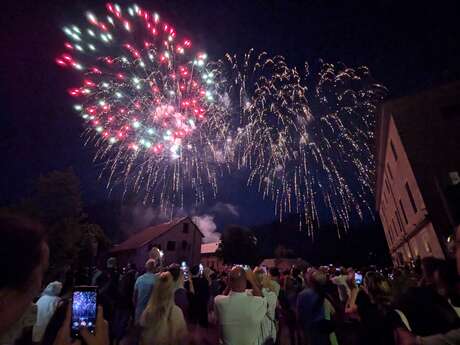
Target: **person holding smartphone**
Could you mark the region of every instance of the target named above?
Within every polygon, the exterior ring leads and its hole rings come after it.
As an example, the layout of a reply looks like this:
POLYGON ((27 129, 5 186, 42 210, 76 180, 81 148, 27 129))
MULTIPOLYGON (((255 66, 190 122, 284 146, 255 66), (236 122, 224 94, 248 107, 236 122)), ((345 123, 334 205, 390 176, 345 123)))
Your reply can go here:
POLYGON ((262 293, 256 281, 253 273, 249 270, 245 271, 241 266, 234 266, 229 274, 228 283, 228 295, 219 295, 215 297, 215 313, 217 317, 220 330, 220 337, 224 345, 242 344, 255 344, 259 334, 261 323, 267 313, 268 307, 266 299, 262 297, 262 293), (248 294, 246 288, 248 281, 252 287, 252 294, 248 294))
POLYGON ((93 328, 93 332, 90 332, 87 327, 83 327, 79 328, 79 339, 72 336, 73 331, 72 322, 72 304, 69 304, 64 322, 57 335, 53 345, 82 345, 82 338, 86 345, 110 345, 109 334, 109 329, 107 321, 104 319, 102 306, 97 307, 95 327, 93 328))

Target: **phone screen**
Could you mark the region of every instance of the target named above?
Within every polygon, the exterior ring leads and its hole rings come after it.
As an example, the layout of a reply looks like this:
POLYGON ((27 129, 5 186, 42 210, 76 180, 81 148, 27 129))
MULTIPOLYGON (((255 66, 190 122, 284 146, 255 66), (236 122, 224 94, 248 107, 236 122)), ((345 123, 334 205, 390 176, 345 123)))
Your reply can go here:
POLYGON ((184 278, 185 281, 189 280, 189 269, 185 261, 184 260, 181 264, 180 268, 183 272, 184 278))
POLYGON ((355 280, 358 285, 361 285, 362 284, 362 280, 363 280, 362 274, 358 273, 355 273, 355 280))
POLYGON ((80 327, 86 327, 90 333, 94 333, 97 313, 97 293, 95 287, 84 287, 80 288, 76 287, 73 293, 72 308, 71 331, 73 337, 79 337, 79 333, 80 327))

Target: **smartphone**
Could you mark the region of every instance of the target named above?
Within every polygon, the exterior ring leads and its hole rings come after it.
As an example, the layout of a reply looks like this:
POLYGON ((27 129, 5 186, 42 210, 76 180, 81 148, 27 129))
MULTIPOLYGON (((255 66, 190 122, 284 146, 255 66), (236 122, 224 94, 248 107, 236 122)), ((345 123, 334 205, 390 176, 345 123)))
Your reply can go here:
POLYGON ((86 327, 90 333, 94 334, 97 314, 97 286, 76 286, 74 289, 72 299, 71 334, 73 338, 80 338, 80 327, 86 327))
POLYGON ((199 274, 202 276, 204 272, 204 267, 200 262, 199 267, 199 274))
POLYGON ((184 280, 187 281, 189 280, 189 269, 186 262, 184 261, 182 261, 180 268, 182 271, 184 275, 184 280))
POLYGON ((361 285, 363 280, 363 278, 362 274, 358 273, 355 273, 355 280, 357 285, 361 285))

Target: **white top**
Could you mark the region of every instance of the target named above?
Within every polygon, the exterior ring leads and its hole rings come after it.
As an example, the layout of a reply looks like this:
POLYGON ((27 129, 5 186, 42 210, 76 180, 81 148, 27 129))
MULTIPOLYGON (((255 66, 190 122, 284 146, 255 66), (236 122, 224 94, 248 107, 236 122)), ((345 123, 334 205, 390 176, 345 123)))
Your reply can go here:
POLYGON ((187 326, 181 309, 178 306, 174 305, 170 308, 168 315, 159 321, 151 324, 142 317, 141 320, 141 325, 143 329, 141 334, 140 343, 142 345, 148 345, 152 344, 159 345, 178 345, 183 344, 187 336, 187 326))
POLYGON ((228 296, 220 295, 215 297, 215 307, 216 315, 218 319, 221 333, 221 338, 224 345, 256 345, 258 340, 262 320, 263 320, 267 313, 267 302, 265 298, 256 296, 252 296, 245 292, 232 292, 228 296))
POLYGON ((41 341, 49 322, 56 310, 60 301, 60 297, 54 296, 44 295, 40 297, 36 304, 38 308, 37 319, 36 323, 33 328, 33 342, 39 342, 41 341))
POLYGON ((347 275, 338 275, 340 276, 332 277, 331 279, 332 283, 336 285, 337 285, 338 290, 339 294, 339 298, 341 302, 347 302, 348 299, 350 294, 350 290, 347 283, 347 275))
POLYGON ((277 297, 276 293, 268 289, 262 288, 262 294, 267 302, 267 306, 268 308, 265 316, 261 323, 261 325, 257 342, 259 345, 266 344, 268 339, 272 339, 274 344, 276 337, 276 328, 275 315, 277 303, 277 297))

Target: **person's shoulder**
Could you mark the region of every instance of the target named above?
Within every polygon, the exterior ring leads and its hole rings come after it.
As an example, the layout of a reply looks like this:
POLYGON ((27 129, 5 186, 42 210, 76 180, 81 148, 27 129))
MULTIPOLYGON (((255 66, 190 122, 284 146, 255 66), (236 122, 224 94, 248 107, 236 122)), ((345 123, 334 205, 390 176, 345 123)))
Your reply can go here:
POLYGON ((214 299, 215 304, 221 304, 226 302, 229 298, 229 296, 227 295, 217 295, 214 299))
POLYGON ((312 289, 307 287, 308 288, 304 288, 303 290, 299 292, 298 297, 308 297, 312 295, 313 295, 314 291, 312 289))

